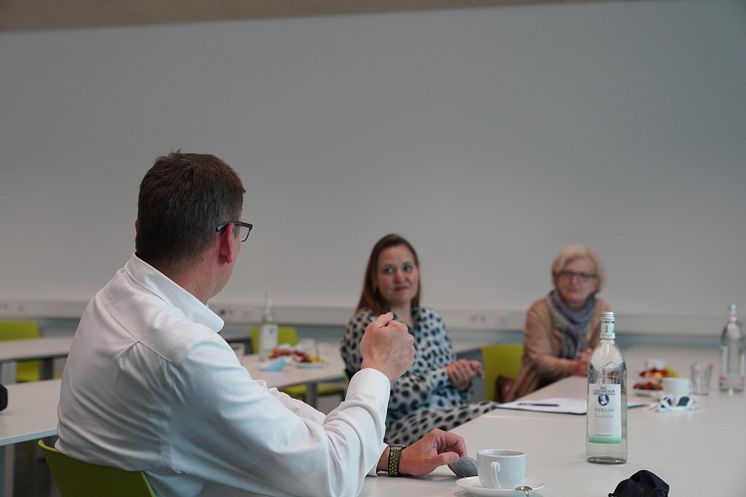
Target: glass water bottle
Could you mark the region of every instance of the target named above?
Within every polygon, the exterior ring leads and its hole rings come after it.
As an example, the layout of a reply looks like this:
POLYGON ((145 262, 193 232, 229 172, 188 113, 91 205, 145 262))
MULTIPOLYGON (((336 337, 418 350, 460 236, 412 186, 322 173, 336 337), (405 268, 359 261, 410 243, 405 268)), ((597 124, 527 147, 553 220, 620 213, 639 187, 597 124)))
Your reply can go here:
POLYGON ((269 292, 265 294, 265 301, 261 326, 259 336, 259 355, 260 359, 265 359, 278 344, 278 326, 275 321, 272 306, 272 300, 271 295, 269 292))
POLYGON ((615 342, 615 318, 613 312, 603 312, 601 319, 601 329, 600 342, 592 353, 588 369, 586 450, 587 461, 594 463, 615 464, 625 463, 627 459, 627 406, 626 383, 626 365, 623 357, 615 342))
POLYGON ((721 336, 721 357, 720 390, 725 391, 731 394, 734 392, 740 392, 744 390, 744 354, 743 332, 741 324, 737 318, 736 304, 731 304, 729 311, 729 318, 721 336))

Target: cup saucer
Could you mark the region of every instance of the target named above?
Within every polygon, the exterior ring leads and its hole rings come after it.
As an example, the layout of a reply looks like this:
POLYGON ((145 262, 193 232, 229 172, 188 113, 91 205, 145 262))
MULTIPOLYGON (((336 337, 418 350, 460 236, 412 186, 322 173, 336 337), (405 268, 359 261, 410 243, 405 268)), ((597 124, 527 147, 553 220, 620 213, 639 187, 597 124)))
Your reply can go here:
MULTIPOLYGON (((481 486, 478 475, 459 479, 456 484, 470 494, 482 497, 524 497, 524 492, 519 490, 511 489, 500 489, 486 488, 481 486)), ((545 484, 535 479, 525 477, 523 484, 531 487, 534 491, 542 489, 545 484)))

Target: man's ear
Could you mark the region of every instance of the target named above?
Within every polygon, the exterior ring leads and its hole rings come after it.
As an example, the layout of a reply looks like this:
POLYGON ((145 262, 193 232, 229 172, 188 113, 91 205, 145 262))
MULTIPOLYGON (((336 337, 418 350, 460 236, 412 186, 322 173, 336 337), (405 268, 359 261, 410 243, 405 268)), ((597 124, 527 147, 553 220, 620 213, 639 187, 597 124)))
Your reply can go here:
POLYGON ((220 232, 219 241, 219 254, 221 261, 230 264, 234 262, 237 254, 236 253, 235 246, 236 248, 234 230, 234 224, 230 223, 220 232))

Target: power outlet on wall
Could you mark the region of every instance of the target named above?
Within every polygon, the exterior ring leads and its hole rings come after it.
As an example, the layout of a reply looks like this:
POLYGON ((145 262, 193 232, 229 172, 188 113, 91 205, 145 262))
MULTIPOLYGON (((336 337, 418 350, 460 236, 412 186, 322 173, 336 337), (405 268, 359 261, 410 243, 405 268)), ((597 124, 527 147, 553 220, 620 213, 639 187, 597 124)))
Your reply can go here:
POLYGON ((26 317, 29 311, 29 307, 27 304, 18 302, 0 302, 0 316, 5 317, 26 317))
POLYGON ((487 321, 487 317, 482 313, 475 313, 471 315, 470 315, 469 319, 470 323, 475 324, 485 324, 487 321))

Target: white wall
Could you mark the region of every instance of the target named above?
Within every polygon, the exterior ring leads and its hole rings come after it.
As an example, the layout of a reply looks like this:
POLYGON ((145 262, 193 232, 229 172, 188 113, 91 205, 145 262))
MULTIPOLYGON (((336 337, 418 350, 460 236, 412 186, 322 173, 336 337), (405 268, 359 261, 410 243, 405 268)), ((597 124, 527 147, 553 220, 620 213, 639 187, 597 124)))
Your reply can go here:
POLYGON ((599 250, 610 278, 603 293, 617 311, 663 315, 722 315, 731 301, 746 307, 746 2, 700 0, 576 4, 168 26, 0 34, 0 301, 86 301, 132 253, 138 182, 155 157, 174 149, 215 153, 235 166, 246 183, 245 219, 257 224, 231 282, 218 301, 257 304, 268 289, 280 305, 352 307, 356 303, 367 253, 377 238, 394 230, 409 238, 421 254, 425 303, 441 309, 523 309, 549 289, 549 262, 564 244, 584 241, 599 250))

